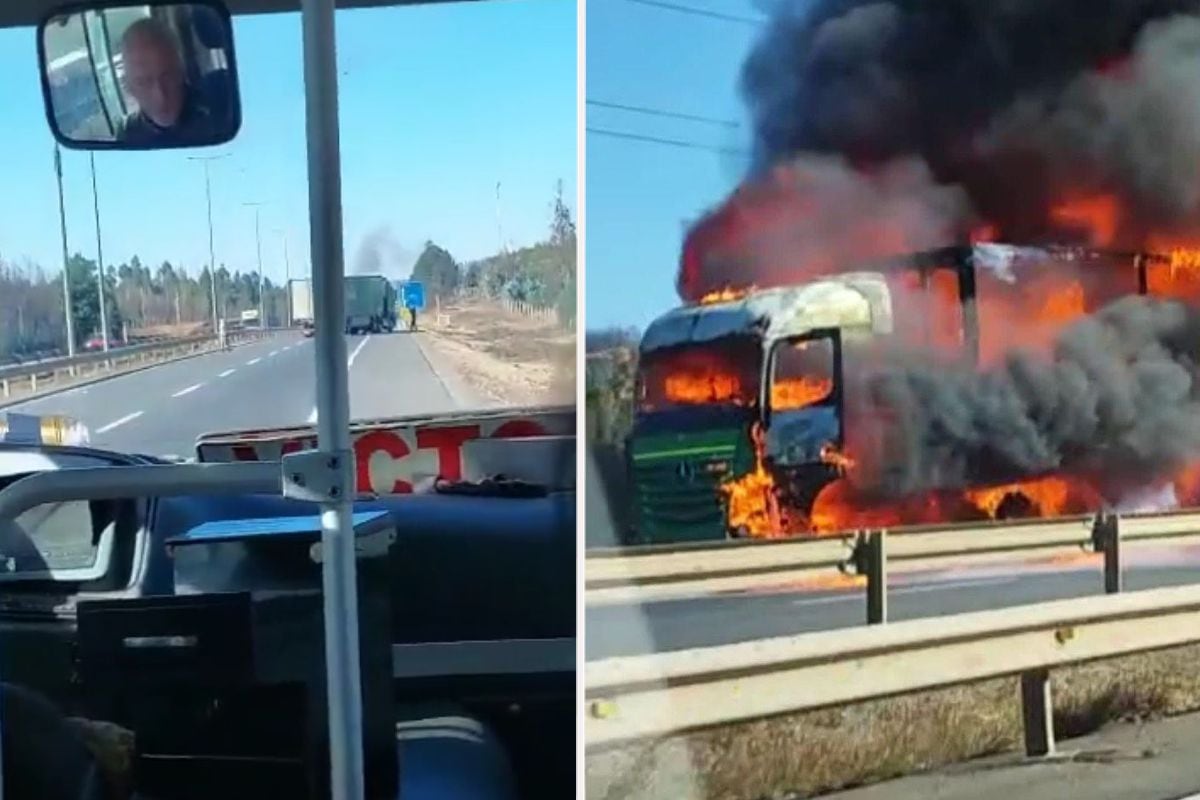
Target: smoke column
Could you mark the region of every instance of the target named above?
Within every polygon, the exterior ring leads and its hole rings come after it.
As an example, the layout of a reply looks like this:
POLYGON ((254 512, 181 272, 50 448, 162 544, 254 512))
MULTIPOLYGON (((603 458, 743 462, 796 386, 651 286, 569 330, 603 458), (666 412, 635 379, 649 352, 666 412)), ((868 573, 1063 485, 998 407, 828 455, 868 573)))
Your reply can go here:
POLYGON ((866 385, 853 386, 847 397, 859 405, 850 416, 864 419, 884 413, 899 423, 888 428, 902 438, 881 449, 881 460, 851 474, 856 490, 867 497, 891 498, 931 490, 1001 482, 1064 470, 1080 475, 1101 475, 1109 485, 1139 486, 1168 477, 1185 463, 1200 458, 1200 395, 1196 383, 1200 336, 1200 312, 1184 303, 1132 296, 1120 300, 1063 330, 1049 358, 1015 350, 998 368, 985 372, 939 363, 925 355, 896 353, 887 368, 854 379, 866 385))

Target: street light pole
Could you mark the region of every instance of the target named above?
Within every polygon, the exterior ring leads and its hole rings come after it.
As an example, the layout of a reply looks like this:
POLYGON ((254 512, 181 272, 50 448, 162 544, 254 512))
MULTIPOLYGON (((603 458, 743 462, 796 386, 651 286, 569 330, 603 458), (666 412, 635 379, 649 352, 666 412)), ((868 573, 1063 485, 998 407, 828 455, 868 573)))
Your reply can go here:
POLYGON ((214 239, 212 219, 211 190, 209 166, 209 162, 229 157, 229 153, 212 156, 189 156, 188 160, 202 162, 204 167, 208 231, 210 284, 213 325, 214 334, 218 333, 220 316, 218 308, 218 303, 216 279, 216 269, 214 249, 214 239))
POLYGON ((103 350, 107 352, 110 348, 105 295, 104 264, 102 254, 101 232, 98 199, 97 181, 95 167, 94 152, 89 152, 92 182, 97 243, 98 294, 99 298, 101 334, 103 350))
POLYGON ((292 294, 290 272, 290 262, 288 252, 288 239, 286 231, 282 229, 275 229, 275 233, 282 235, 283 245, 283 251, 285 263, 285 316, 287 327, 291 327, 294 321, 292 318, 292 294))
POLYGON ((264 287, 264 280, 261 253, 260 220, 260 208, 264 203, 256 201, 254 202, 245 202, 241 205, 245 207, 253 207, 255 210, 255 226, 256 248, 259 282, 259 321, 260 327, 266 327, 264 287))
POLYGON ((65 212, 65 207, 62 177, 62 166, 60 149, 56 141, 54 152, 54 163, 57 182, 60 216, 60 226, 63 261, 63 284, 64 308, 66 328, 67 348, 69 357, 75 357, 75 341, 73 317, 73 310, 68 267, 69 261, 65 212))

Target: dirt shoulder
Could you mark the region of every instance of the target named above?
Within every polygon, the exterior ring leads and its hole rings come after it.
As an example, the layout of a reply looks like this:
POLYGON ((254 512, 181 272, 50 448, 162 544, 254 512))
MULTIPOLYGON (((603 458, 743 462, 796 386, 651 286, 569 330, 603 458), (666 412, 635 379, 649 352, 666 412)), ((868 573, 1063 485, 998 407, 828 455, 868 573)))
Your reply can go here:
MULTIPOLYGON (((1018 681, 1013 677, 957 687, 736 724, 588 754, 585 767, 588 798, 607 800, 798 800, 871 784, 877 787, 841 794, 847 800, 934 798, 973 800, 1145 797, 1159 800, 1172 794, 1062 791, 1062 783, 1041 784, 1045 774, 1028 771, 1029 763, 1016 756, 1022 740, 1018 681), (973 784, 958 775, 987 776, 973 784), (991 772, 997 763, 1011 769, 991 772)), ((1176 745, 1158 745, 1167 759, 1149 758, 1142 747, 1115 743, 1143 727, 1106 724, 1124 720, 1148 721, 1200 710, 1200 678, 1195 669, 1200 647, 1190 646, 1063 668, 1053 673, 1054 722, 1060 750, 1095 754, 1116 748, 1112 764, 1086 761, 1055 767, 1050 775, 1070 778, 1095 771, 1128 769, 1131 755, 1141 770, 1163 769, 1162 777, 1185 778, 1200 787, 1200 768, 1191 772, 1197 728, 1188 720, 1161 728, 1176 745)), ((1155 789, 1182 786, 1167 781, 1155 789)))
POLYGON ((572 403, 575 398, 575 333, 547 321, 506 312, 499 304, 479 299, 459 299, 442 304, 440 315, 431 308, 419 319, 420 327, 427 333, 428 357, 442 362, 462 379, 479 404, 500 406, 572 403))

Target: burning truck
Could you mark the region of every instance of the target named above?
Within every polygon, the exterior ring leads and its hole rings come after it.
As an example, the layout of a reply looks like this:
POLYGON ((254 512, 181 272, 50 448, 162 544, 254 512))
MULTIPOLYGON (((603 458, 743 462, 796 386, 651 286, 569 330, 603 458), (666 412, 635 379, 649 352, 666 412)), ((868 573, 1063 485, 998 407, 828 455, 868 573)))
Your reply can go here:
POLYGON ((1189 254, 1120 253, 1079 247, 1025 247, 984 243, 938 249, 877 262, 870 271, 831 274, 791 286, 713 293, 655 319, 641 339, 635 427, 628 445, 642 540, 657 541, 829 533, 856 527, 1057 515, 1125 505, 1151 491, 1156 503, 1196 502, 1196 482, 1187 466, 1200 460, 1200 387, 1194 359, 1200 357, 1200 315, 1180 298, 1192 294, 1189 254))
POLYGON ((887 0, 781 0, 742 69, 741 86, 753 130, 752 159, 740 187, 688 231, 676 285, 684 305, 652 324, 643 341, 636 424, 628 445, 642 538, 650 541, 818 533, 862 526, 1064 514, 1106 506, 1163 508, 1200 501, 1200 411, 1196 368, 1200 341, 1200 0, 1098 0, 1088 3, 887 0))

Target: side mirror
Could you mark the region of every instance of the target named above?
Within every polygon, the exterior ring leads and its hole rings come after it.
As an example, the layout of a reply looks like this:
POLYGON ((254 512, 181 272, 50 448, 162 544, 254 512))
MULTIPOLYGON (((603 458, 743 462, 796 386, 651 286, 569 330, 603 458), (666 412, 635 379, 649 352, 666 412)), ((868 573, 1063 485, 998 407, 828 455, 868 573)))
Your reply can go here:
POLYGON ((241 111, 229 11, 213 0, 185 3, 145 3, 121 5, 104 2, 57 9, 38 27, 38 53, 47 119, 56 139, 67 148, 90 150, 147 150, 216 145, 231 141, 241 126, 241 111))

